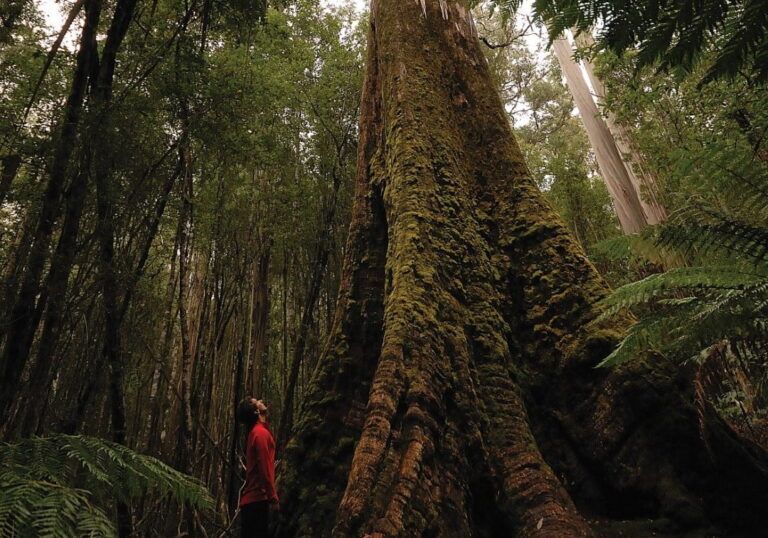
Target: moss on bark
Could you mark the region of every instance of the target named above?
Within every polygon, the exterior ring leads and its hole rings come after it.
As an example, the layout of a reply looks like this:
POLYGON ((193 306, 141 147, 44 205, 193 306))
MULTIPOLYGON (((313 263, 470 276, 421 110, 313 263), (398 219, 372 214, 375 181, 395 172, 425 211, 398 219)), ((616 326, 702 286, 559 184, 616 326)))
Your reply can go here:
MULTIPOLYGON (((687 378, 640 363, 611 374, 592 368, 618 341, 629 320, 597 325, 596 302, 608 292, 605 284, 532 182, 488 73, 469 14, 461 2, 417 1, 373 0, 367 74, 363 99, 356 199, 334 329, 313 381, 280 473, 285 513, 275 532, 281 536, 548 536, 589 536, 593 532, 581 513, 622 515, 608 500, 636 497, 636 516, 670 515, 688 526, 705 526, 706 478, 716 468, 699 453, 703 444, 695 410, 688 401, 687 378)), ((764 475, 753 475, 757 502, 767 501, 764 475)), ((737 449, 742 446, 710 416, 706 420, 737 449)), ((743 468, 763 472, 758 453, 743 468)), ((730 475, 743 483, 741 471, 730 475)))

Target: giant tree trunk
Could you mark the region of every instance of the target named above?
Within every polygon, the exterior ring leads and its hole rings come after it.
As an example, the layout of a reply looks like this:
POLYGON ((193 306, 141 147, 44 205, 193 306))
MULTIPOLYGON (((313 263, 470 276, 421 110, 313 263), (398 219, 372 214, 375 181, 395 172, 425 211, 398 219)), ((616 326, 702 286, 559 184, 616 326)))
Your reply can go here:
POLYGON ((628 321, 597 325, 595 302, 606 294, 606 286, 532 182, 492 83, 467 9, 459 2, 372 0, 367 79, 363 94, 356 195, 334 325, 283 460, 279 485, 285 514, 275 529, 278 536, 592 536, 587 517, 667 517, 679 524, 700 528, 709 524, 702 509, 718 524, 743 530, 764 526, 768 484, 764 453, 735 437, 704 402, 695 408, 689 372, 656 371, 645 360, 611 373, 593 367, 617 342, 628 321))

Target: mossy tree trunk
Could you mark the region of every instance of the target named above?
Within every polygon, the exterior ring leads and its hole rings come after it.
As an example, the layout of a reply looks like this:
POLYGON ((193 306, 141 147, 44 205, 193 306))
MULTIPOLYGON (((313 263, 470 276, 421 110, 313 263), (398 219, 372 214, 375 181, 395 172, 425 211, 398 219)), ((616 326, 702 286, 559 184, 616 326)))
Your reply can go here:
POLYGON ((613 373, 593 368, 619 340, 627 321, 598 325, 596 304, 607 288, 532 182, 490 78, 467 8, 459 2, 372 0, 367 79, 363 95, 356 195, 334 325, 279 469, 283 515, 275 530, 277 536, 591 536, 590 517, 669 517, 682 526, 706 527, 705 511, 718 524, 745 529, 764 522, 764 510, 757 508, 768 499, 765 456, 729 431, 703 401, 696 408, 690 372, 673 375, 642 362, 613 373))

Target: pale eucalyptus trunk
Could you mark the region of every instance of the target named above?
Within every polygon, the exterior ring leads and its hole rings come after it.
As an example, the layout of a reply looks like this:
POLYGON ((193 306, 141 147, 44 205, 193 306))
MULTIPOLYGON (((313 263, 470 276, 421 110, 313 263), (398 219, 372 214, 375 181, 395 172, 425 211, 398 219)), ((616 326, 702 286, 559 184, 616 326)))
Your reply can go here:
POLYGON ((553 42, 553 50, 563 72, 577 108, 598 164, 600 174, 607 188, 622 229, 626 233, 637 233, 648 224, 648 218, 635 185, 632 180, 631 172, 625 164, 614 137, 605 121, 600 114, 579 66, 573 58, 573 52, 568 40, 561 36, 553 42))
MULTIPOLYGON (((633 146, 630 130, 616 118, 615 114, 610 111, 603 111, 603 117, 607 126, 613 137, 619 153, 624 161, 631 181, 639 195, 640 201, 647 219, 648 224, 653 225, 664 221, 667 217, 667 211, 661 201, 661 194, 655 177, 648 169, 643 157, 633 146)), ((601 79, 596 75, 593 64, 589 58, 583 58, 582 61, 586 74, 593 89, 598 106, 603 106, 606 101, 606 91, 605 86, 601 79)), ((594 40, 588 32, 575 33, 575 41, 578 47, 588 49, 594 46, 594 40)))

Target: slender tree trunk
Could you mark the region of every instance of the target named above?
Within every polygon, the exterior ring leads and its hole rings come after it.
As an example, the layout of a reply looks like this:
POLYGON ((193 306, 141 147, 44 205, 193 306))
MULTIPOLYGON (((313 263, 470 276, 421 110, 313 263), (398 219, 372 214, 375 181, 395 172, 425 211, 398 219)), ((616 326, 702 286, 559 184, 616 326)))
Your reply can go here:
POLYGON ((294 400, 309 332, 313 325, 316 307, 328 264, 333 228, 333 222, 335 218, 340 180, 334 180, 330 203, 320 228, 321 232, 311 274, 297 338, 291 363, 287 386, 284 396, 282 409, 280 417, 280 425, 277 436, 277 445, 281 450, 287 441, 293 426, 294 400))
POLYGON ((566 38, 560 37, 554 41, 553 49, 565 76, 597 160, 601 176, 607 187, 622 228, 625 233, 636 233, 646 226, 648 222, 639 196, 612 135, 608 127, 600 114, 578 65, 572 57, 573 51, 566 38))
POLYGON ((263 392, 263 376, 269 341, 269 324, 270 300, 269 279, 271 259, 271 241, 267 240, 266 245, 262 247, 258 257, 255 270, 252 312, 251 349, 250 359, 251 369, 251 393, 260 396, 263 392))
MULTIPOLYGON (((94 110, 97 120, 91 127, 90 147, 94 148, 94 181, 96 189, 96 235, 99 245, 99 269, 105 325, 104 354, 108 368, 109 379, 108 383, 112 437, 116 443, 127 445, 126 407, 124 389, 124 364, 121 339, 122 314, 119 300, 120 288, 115 261, 115 239, 116 235, 115 208, 119 191, 112 175, 111 156, 103 142, 112 137, 105 137, 105 128, 110 125, 112 89, 118 53, 131 22, 136 5, 136 0, 118 0, 104 44, 93 94, 94 110)), ((133 527, 130 507, 123 503, 117 503, 118 534, 121 538, 131 536, 133 527)))
MULTIPOLYGON (((645 167, 643 158, 632 145, 630 133, 625 126, 618 121, 612 112, 603 115, 606 125, 613 136, 619 154, 624 162, 631 181, 638 195, 649 225, 657 224, 667 219, 667 211, 662 203, 656 179, 645 167)), ((595 73, 593 63, 587 58, 582 60, 585 71, 595 93, 598 105, 604 104, 606 100, 606 92, 605 85, 595 73)), ((582 32, 575 35, 576 44, 580 47, 590 48, 595 44, 590 32, 582 32)))
POLYGON ((159 231, 161 221, 163 216, 172 191, 175 184, 181 174, 182 168, 180 164, 173 173, 166 178, 153 211, 146 224, 147 230, 147 234, 145 238, 139 254, 138 261, 132 273, 128 282, 125 286, 125 293, 120 304, 120 320, 124 318, 131 304, 131 301, 137 285, 143 274, 150 255, 151 249, 159 231))
POLYGON ((191 407, 192 393, 192 363, 193 353, 190 335, 188 304, 188 286, 190 274, 189 266, 192 252, 192 198, 193 190, 191 154, 187 144, 180 145, 181 157, 184 161, 181 224, 179 239, 179 320, 181 343, 181 364, 180 369, 181 389, 180 452, 177 459, 183 469, 189 469, 192 446, 192 411, 191 407))
POLYGON ((159 435, 163 413, 162 404, 165 400, 166 393, 170 392, 173 388, 164 377, 166 366, 170 361, 174 330, 174 299, 177 283, 176 264, 179 245, 180 227, 177 231, 172 253, 168 280, 165 312, 164 316, 165 324, 163 332, 162 343, 153 371, 148 414, 147 419, 147 433, 145 445, 150 453, 157 453, 159 449, 159 435))
MULTIPOLYGON (((30 404, 36 401, 45 401, 48 396, 54 364, 55 347, 58 337, 64 309, 70 274, 75 260, 80 224, 86 198, 88 169, 90 165, 88 157, 83 159, 82 168, 72 183, 65 196, 66 206, 64 220, 56 250, 53 257, 46 287, 49 298, 44 320, 43 328, 31 377, 30 393, 26 401, 30 404)), ((26 437, 38 431, 43 405, 26 405, 21 428, 21 435, 26 437)))
POLYGON ((21 165, 21 157, 16 154, 3 157, 0 161, 0 207, 4 203, 7 196, 10 191, 13 182, 21 165))
MULTIPOLYGON (((242 485, 242 471, 237 449, 240 442, 241 429, 236 419, 233 423, 228 451, 227 504, 230 516, 233 516, 238 507, 240 486, 242 485)), ((245 358, 242 349, 238 352, 235 364, 235 369, 233 379, 233 386, 231 408, 234 412, 243 394, 241 388, 243 384, 243 378, 245 367, 245 358)))
MULTIPOLYGON (((30 240, 34 227, 33 216, 29 214, 23 215, 23 223, 19 226, 20 230, 9 249, 12 254, 8 257, 3 268, 2 275, 2 296, 3 304, 9 305, 13 303, 18 282, 23 276, 24 270, 23 265, 28 253, 30 244, 30 240)), ((7 316, 11 313, 7 311, 0 311, 0 324, 7 329, 10 324, 10 320, 7 316)), ((0 334, 0 344, 7 344, 8 330, 0 334)))
POLYGON ((9 321, 1 363, 2 367, 0 378, 0 423, 4 423, 19 385, 21 375, 26 365, 39 318, 35 313, 41 306, 39 298, 42 276, 47 258, 54 226, 60 212, 60 201, 69 171, 70 159, 75 147, 88 80, 96 60, 96 53, 93 48, 101 11, 101 0, 91 0, 87 5, 73 77, 64 110, 63 119, 54 152, 49 179, 44 192, 37 224, 31 238, 31 243, 19 289, 9 310, 9 321))
POLYGON ((367 77, 363 94, 356 196, 334 326, 286 451, 280 483, 285 515, 275 528, 278 536, 589 536, 594 534, 582 512, 608 517, 668 517, 681 525, 700 528, 710 519, 726 526, 760 532, 766 522, 762 506, 768 499, 768 477, 765 454, 734 436, 708 407, 696 414, 688 372, 653 368, 643 359, 617 372, 593 368, 619 340, 628 322, 598 323, 596 302, 607 293, 606 286, 533 183, 493 85, 467 8, 460 2, 373 0, 371 10, 367 77))
POLYGON ((281 354, 282 362, 279 381, 281 390, 284 395, 286 391, 288 370, 288 315, 287 311, 288 293, 288 255, 284 250, 283 255, 283 261, 281 274, 282 292, 281 317, 282 323, 282 329, 281 333, 282 337, 281 354))

